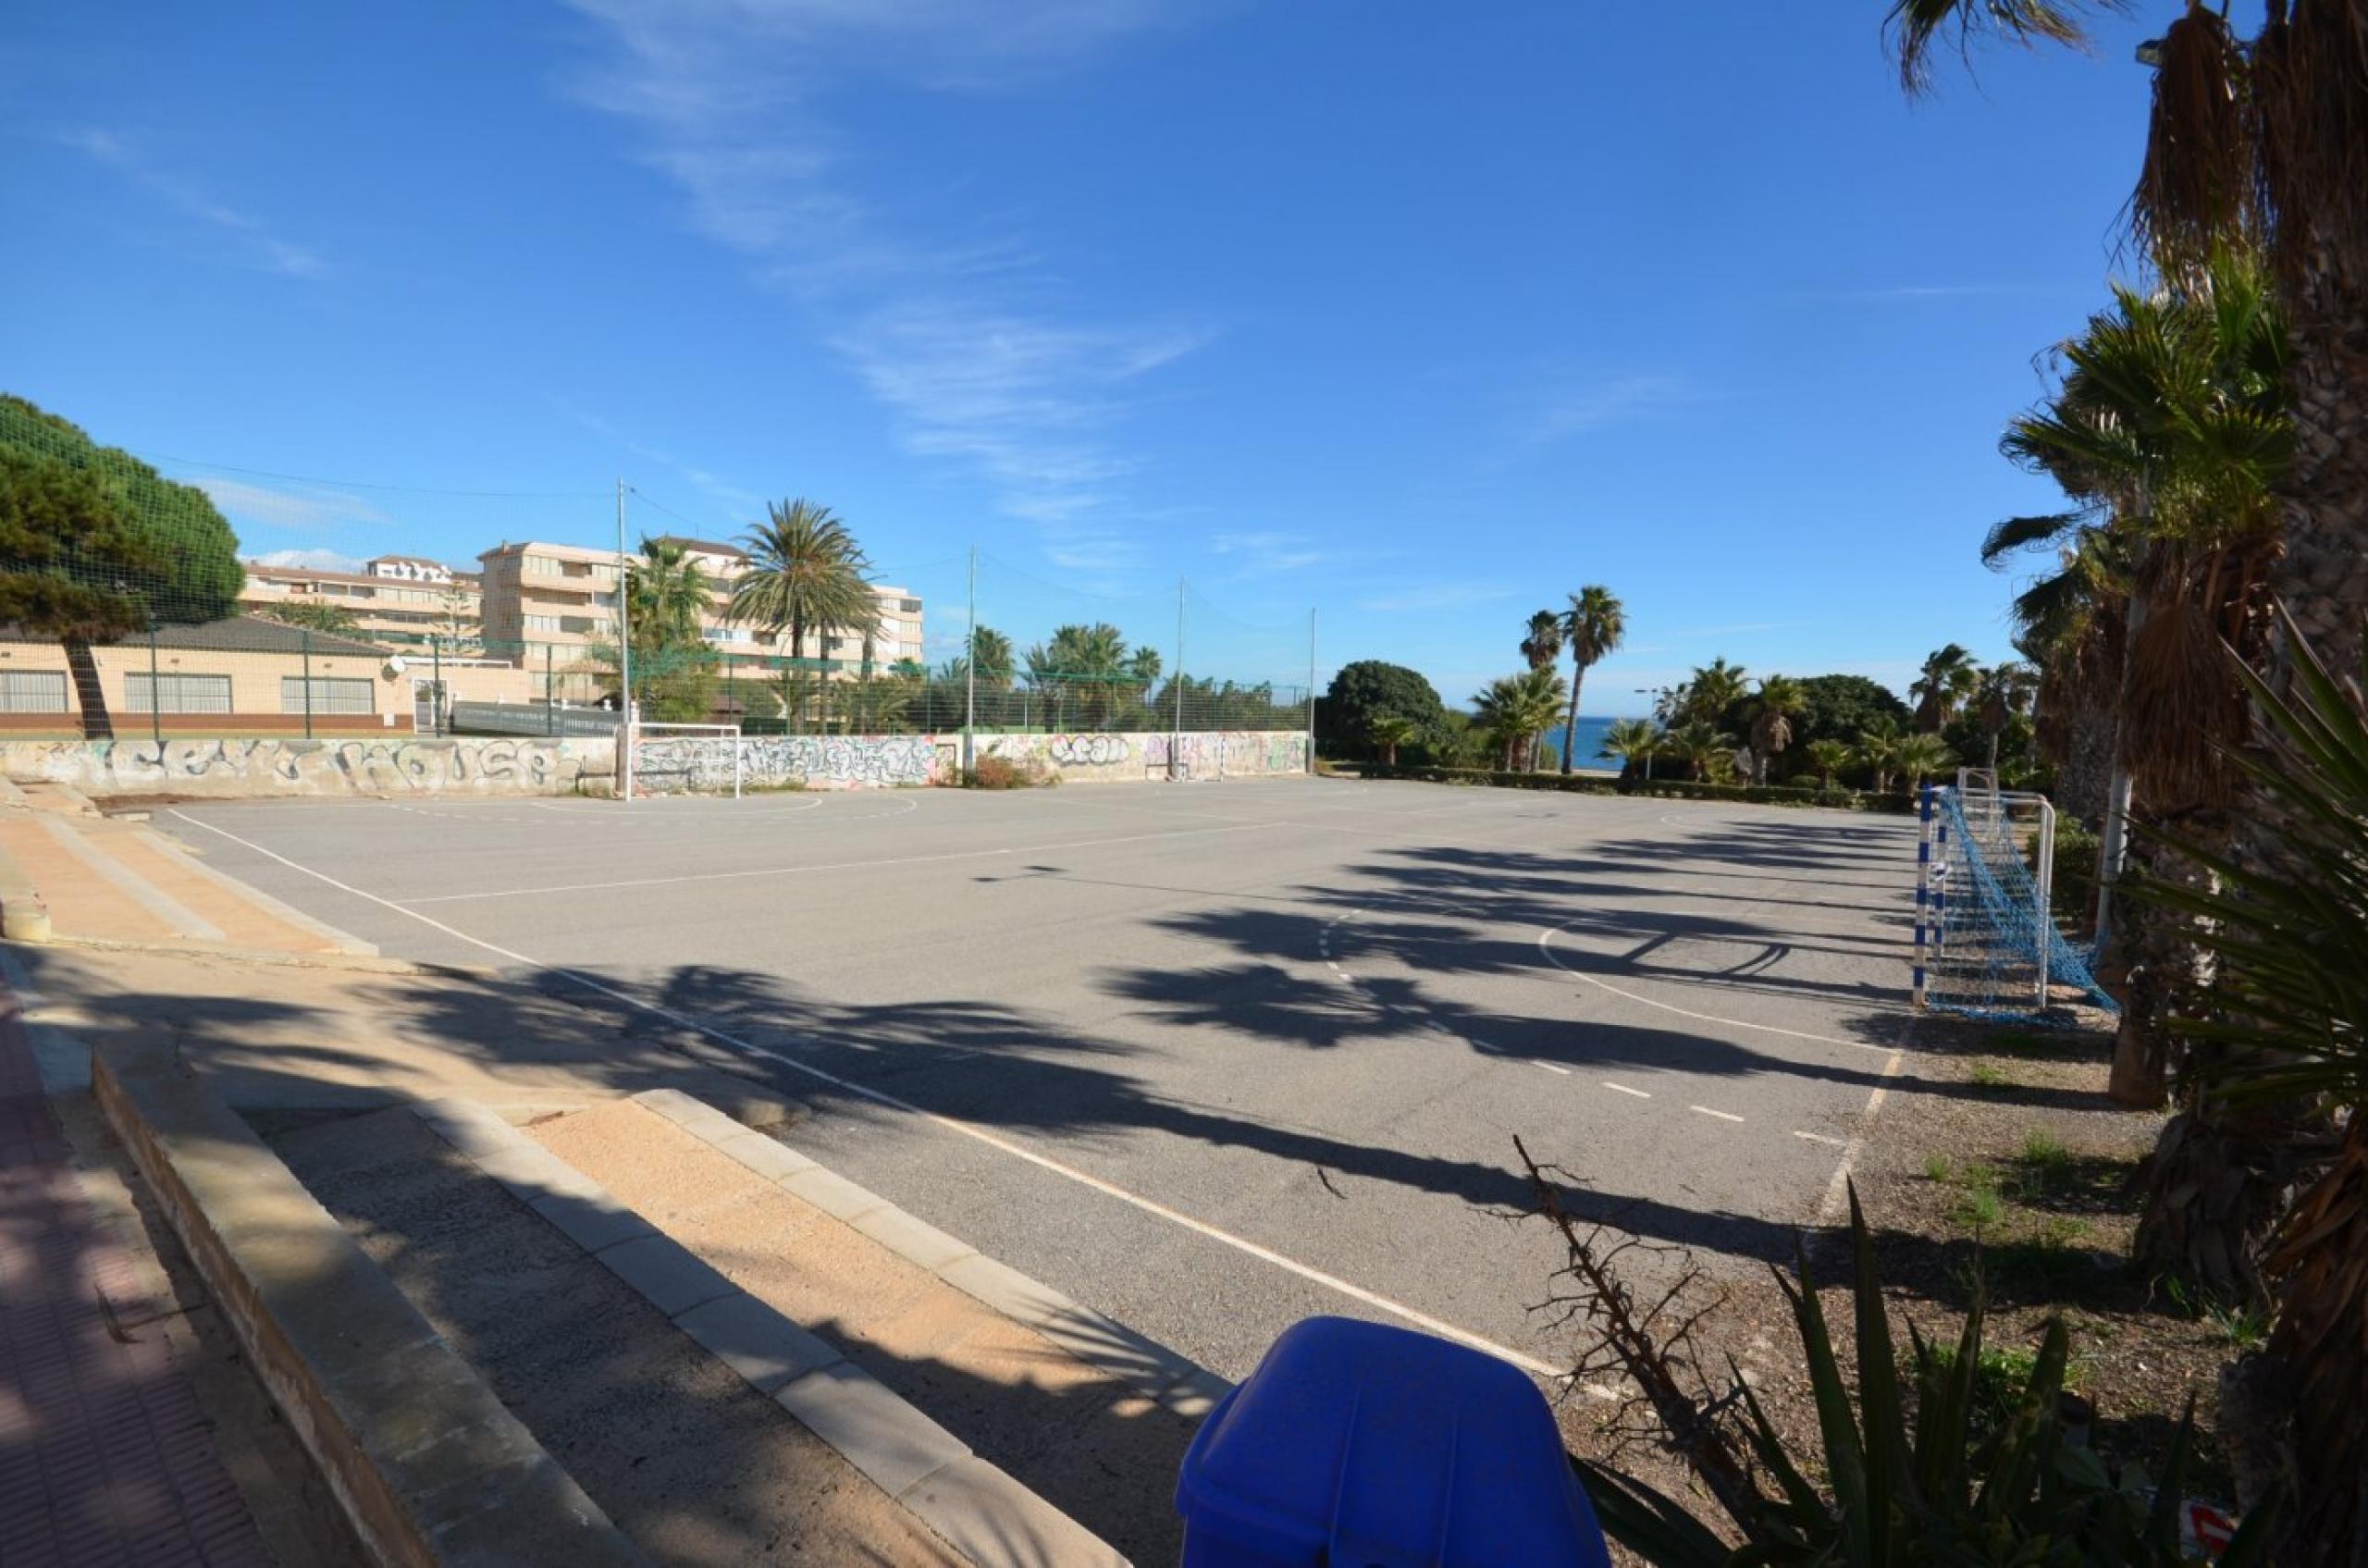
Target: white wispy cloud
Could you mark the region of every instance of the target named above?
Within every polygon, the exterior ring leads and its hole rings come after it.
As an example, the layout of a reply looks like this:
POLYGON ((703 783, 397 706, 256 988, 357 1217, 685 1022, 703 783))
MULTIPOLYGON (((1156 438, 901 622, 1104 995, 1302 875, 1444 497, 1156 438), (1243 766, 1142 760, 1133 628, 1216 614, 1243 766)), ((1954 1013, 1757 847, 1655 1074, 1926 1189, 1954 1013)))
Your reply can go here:
POLYGON ((891 416, 907 451, 981 478, 1002 512, 1035 525, 1054 564, 1116 571, 1138 553, 1124 482, 1141 467, 1120 430, 1142 380, 1202 345, 1207 334, 1176 320, 1092 321, 1041 303, 1052 292, 1034 248, 996 214, 954 224, 949 240, 856 192, 859 179, 829 112, 832 93, 858 83, 922 92, 1006 93, 1080 65, 1126 36, 1175 22, 1190 9, 1148 0, 570 0, 597 24, 604 45, 596 63, 570 84, 578 97, 639 125, 647 160, 679 186, 693 229, 750 258, 753 272, 832 323, 825 342, 891 416))
POLYGON ((359 574, 366 563, 362 560, 327 549, 286 549, 267 552, 250 558, 253 563, 265 566, 359 574))
POLYGON ((181 481, 204 491, 229 519, 265 525, 302 530, 330 528, 351 524, 385 525, 393 521, 380 507, 364 498, 328 488, 284 489, 216 475, 191 475, 181 481))
POLYGON ((161 168, 118 135, 102 129, 83 128, 60 132, 56 141, 80 152, 154 194, 172 209, 231 236, 235 253, 243 264, 294 278, 318 278, 327 268, 317 252, 281 238, 253 216, 226 204, 196 185, 161 168))
POLYGON ((1242 564, 1236 576, 1245 578, 1301 570, 1334 559, 1333 552, 1318 548, 1311 536, 1297 532, 1268 530, 1259 531, 1221 532, 1212 537, 1209 547, 1215 555, 1240 557, 1242 564))
POLYGON ((767 503, 764 496, 731 482, 705 468, 680 459, 671 451, 632 437, 603 417, 554 394, 549 401, 558 411, 585 428, 619 447, 623 451, 645 463, 666 469, 719 507, 734 523, 753 522, 763 512, 767 503))
POLYGON ((1521 444, 1533 447, 1549 445, 1579 434, 1640 419, 1662 415, 1702 400, 1684 378, 1661 373, 1621 376, 1552 390, 1538 398, 1525 412, 1519 434, 1521 444))
POLYGON ((1442 584, 1386 593, 1358 600, 1360 609, 1378 613, 1434 611, 1496 601, 1514 597, 1514 588, 1477 584, 1442 584))

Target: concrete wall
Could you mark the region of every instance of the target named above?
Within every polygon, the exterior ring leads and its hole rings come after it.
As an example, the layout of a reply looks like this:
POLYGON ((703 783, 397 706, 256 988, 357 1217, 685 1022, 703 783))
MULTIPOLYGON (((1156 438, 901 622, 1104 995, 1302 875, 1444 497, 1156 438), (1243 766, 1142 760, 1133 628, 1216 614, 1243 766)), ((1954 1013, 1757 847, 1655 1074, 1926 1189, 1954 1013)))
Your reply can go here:
POLYGON ((243 739, 177 740, 166 737, 161 750, 152 739, 97 742, 0 741, 0 772, 14 781, 66 783, 94 797, 163 794, 222 798, 442 794, 482 795, 549 795, 611 789, 615 743, 598 739, 243 739))
MULTIPOLYGON (((1000 735, 978 737, 979 753, 1040 766, 1067 784, 1294 774, 1308 772, 1307 738, 1302 732, 1212 732, 1171 736, 1166 733, 1000 735)), ((746 737, 739 743, 746 787, 889 787, 956 783, 962 742, 958 733, 930 735, 746 737)), ((727 791, 733 787, 733 744, 726 738, 676 737, 643 741, 636 753, 636 785, 650 794, 727 791)))

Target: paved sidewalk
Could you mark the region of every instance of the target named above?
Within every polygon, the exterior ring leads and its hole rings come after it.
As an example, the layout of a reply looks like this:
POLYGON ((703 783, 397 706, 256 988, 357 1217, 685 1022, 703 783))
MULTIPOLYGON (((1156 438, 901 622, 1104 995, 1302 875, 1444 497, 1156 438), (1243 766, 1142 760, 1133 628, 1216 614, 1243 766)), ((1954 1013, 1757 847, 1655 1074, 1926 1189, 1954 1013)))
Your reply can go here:
POLYGON ((271 1564, 247 1507, 221 1463, 210 1428, 157 1324, 142 1322, 151 1307, 135 1285, 130 1255, 82 1194, 62 1130, 43 1093, 13 992, 0 984, 0 1563, 8 1568, 168 1568, 271 1564))

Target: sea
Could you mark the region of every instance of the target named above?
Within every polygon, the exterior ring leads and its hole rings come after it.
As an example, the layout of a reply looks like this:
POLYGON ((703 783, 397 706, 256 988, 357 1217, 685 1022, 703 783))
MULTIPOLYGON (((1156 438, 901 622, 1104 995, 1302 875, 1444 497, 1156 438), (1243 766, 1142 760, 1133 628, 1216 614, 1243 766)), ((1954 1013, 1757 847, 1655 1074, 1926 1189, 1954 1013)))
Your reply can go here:
MULTIPOLYGON (((1603 736, 1615 721, 1611 718, 1582 716, 1576 721, 1576 739, 1572 754, 1574 770, 1618 772, 1619 762, 1599 756, 1603 736)), ((1540 753, 1541 762, 1559 769, 1564 726, 1559 724, 1548 731, 1540 753)))

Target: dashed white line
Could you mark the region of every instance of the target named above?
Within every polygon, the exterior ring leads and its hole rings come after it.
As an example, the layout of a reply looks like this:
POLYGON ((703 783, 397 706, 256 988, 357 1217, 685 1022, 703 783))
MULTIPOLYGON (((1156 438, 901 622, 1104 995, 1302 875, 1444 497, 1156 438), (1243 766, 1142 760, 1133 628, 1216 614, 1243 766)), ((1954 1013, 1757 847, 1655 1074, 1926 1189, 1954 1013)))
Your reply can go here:
POLYGON ((1563 963, 1552 951, 1551 940, 1562 927, 1542 929, 1536 944, 1542 955, 1558 969, 1585 983, 1628 1001, 1701 1022, 1763 1032, 1825 1044, 1837 1045, 1890 1056, 1896 1054, 1892 1047, 1701 1013, 1622 989, 1563 963))
POLYGON ((1601 1080, 1601 1086, 1605 1088, 1638 1098, 1648 1099, 1653 1097, 1650 1093, 1635 1089, 1610 1080, 1601 1080))
POLYGON ((1688 1108, 1700 1114, 1734 1123, 1742 1123, 1746 1119, 1742 1116, 1697 1105, 1690 1105, 1688 1108))
POLYGON ((1538 1067, 1549 1072, 1569 1077, 1572 1069, 1532 1057, 1532 1065, 1538 1067))
POLYGON ((1843 1138, 1803 1130, 1794 1130, 1793 1136, 1803 1141, 1830 1147, 1847 1147, 1848 1141, 1843 1138))

